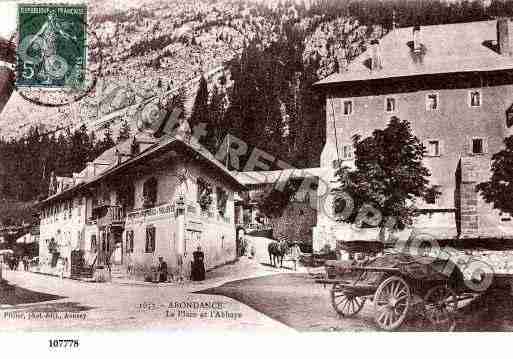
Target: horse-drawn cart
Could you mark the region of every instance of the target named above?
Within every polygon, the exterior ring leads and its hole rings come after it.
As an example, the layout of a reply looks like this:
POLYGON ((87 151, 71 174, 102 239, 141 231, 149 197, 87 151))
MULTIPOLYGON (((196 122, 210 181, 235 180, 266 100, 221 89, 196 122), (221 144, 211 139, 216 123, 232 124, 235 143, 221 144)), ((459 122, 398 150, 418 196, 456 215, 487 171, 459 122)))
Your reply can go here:
POLYGON ((401 253, 390 253, 380 255, 359 263, 348 261, 327 261, 326 266, 330 275, 325 278, 316 280, 320 283, 331 285, 331 301, 334 309, 341 317, 352 317, 361 311, 366 301, 372 301, 374 322, 383 330, 394 330, 400 327, 408 316, 415 313, 424 318, 437 330, 454 330, 459 301, 474 298, 476 294, 466 289, 462 274, 457 268, 447 261, 419 256, 406 255, 401 253))

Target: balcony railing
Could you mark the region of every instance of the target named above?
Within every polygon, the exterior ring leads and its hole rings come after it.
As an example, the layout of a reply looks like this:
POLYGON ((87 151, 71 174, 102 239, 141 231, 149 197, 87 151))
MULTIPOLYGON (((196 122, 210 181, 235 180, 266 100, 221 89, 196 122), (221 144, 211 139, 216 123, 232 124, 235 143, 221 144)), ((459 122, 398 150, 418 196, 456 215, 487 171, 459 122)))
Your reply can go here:
POLYGON ((158 216, 174 216, 175 210, 175 203, 165 203, 167 204, 160 205, 156 207, 148 208, 143 208, 135 209, 127 213, 127 220, 129 221, 139 219, 137 218, 142 218, 158 216))
POLYGON ((272 225, 268 224, 254 223, 245 223, 241 226, 243 226, 244 230, 248 232, 251 231, 257 231, 268 230, 272 229, 272 225))

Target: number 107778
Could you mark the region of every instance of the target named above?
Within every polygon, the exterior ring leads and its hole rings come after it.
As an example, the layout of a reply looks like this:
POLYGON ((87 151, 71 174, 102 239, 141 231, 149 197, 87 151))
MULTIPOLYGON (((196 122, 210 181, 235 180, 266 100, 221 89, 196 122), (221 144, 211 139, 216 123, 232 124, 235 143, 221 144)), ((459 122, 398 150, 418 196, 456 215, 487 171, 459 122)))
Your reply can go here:
POLYGON ((52 348, 78 348, 79 346, 79 340, 75 339, 50 339, 49 342, 49 347, 52 348))

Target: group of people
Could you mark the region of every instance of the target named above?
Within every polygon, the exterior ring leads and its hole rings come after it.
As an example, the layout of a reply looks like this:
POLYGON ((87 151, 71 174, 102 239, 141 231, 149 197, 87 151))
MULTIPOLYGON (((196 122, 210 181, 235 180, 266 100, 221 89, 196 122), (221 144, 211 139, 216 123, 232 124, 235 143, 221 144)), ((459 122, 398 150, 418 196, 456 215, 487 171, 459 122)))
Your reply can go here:
POLYGON ((28 256, 18 257, 20 256, 9 256, 11 257, 6 257, 4 261, 6 262, 8 268, 13 271, 16 271, 20 269, 20 262, 22 265, 22 269, 25 271, 29 271, 30 267, 30 261, 28 256))
MULTIPOLYGON (((178 255, 177 260, 177 269, 176 273, 170 273, 167 263, 162 256, 158 258, 158 265, 154 274, 153 278, 152 278, 154 282, 167 282, 170 277, 178 282, 184 282, 184 276, 183 259, 182 255, 178 255)), ((198 246, 196 251, 193 252, 193 261, 191 261, 191 270, 190 279, 193 281, 200 281, 205 280, 206 274, 205 266, 204 261, 205 256, 200 246, 198 246)))

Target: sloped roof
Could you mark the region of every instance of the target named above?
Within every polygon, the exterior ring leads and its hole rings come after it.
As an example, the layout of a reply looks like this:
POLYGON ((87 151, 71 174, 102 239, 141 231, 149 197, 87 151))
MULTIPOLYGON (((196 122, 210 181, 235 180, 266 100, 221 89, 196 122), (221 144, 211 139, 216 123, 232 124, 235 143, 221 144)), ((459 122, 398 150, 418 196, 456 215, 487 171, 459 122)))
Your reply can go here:
POLYGON ((420 31, 420 41, 423 46, 422 56, 414 55, 410 46, 413 36, 413 27, 399 28, 392 31, 382 38, 379 45, 382 69, 371 71, 368 64, 371 52, 369 48, 348 65, 347 71, 333 74, 318 82, 314 85, 327 85, 344 82, 392 78, 446 73, 492 71, 513 69, 513 58, 499 53, 492 49, 491 43, 497 40, 496 20, 467 23, 421 26, 420 31))
MULTIPOLYGON (((161 140, 138 155, 115 166, 111 167, 105 171, 78 184, 66 190, 51 196, 40 202, 40 205, 48 203, 60 198, 67 197, 80 190, 87 188, 111 175, 118 174, 131 166, 138 164, 143 160, 147 160, 152 156, 157 156, 160 154, 168 152, 174 149, 181 152, 189 151, 197 155, 196 159, 205 163, 217 171, 234 186, 241 190, 245 189, 244 185, 206 149, 193 138, 189 141, 177 136, 172 136, 168 135, 161 138, 161 140)), ((100 155, 100 159, 104 155, 100 155)))
POLYGON ((310 177, 317 177, 324 178, 327 174, 331 174, 335 171, 330 168, 309 168, 301 169, 289 169, 269 171, 253 171, 239 172, 235 171, 231 173, 237 178, 239 182, 246 185, 270 184, 282 181, 287 181, 293 179, 302 179, 310 177))

